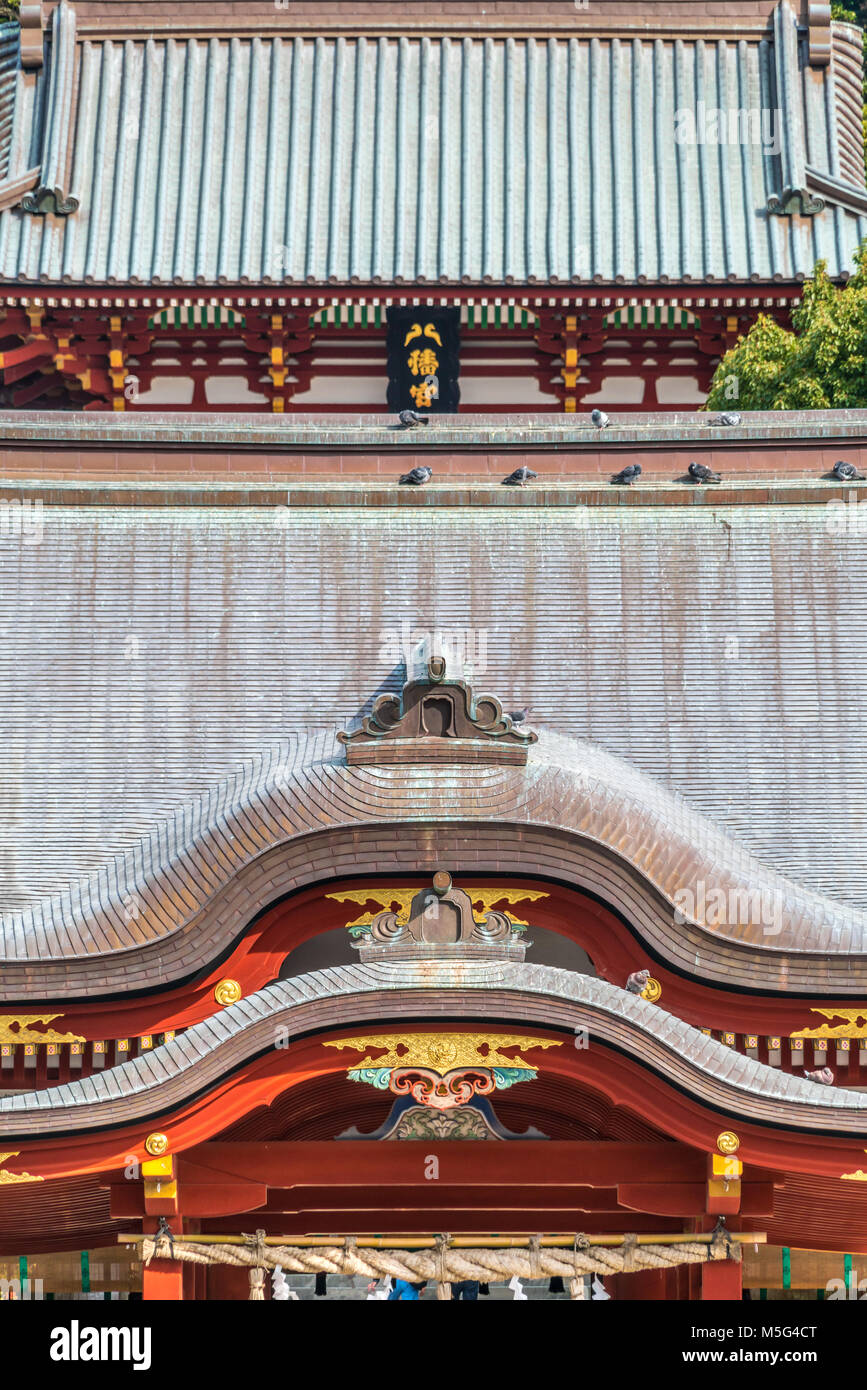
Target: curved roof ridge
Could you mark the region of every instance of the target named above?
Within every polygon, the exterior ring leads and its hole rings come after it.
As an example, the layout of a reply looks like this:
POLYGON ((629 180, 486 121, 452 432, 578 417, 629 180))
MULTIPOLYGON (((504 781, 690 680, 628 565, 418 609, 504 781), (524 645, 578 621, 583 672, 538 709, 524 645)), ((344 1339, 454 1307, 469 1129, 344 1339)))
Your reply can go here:
POLYGON ((643 906, 644 918, 693 924, 710 946, 714 940, 779 952, 828 954, 867 953, 867 913, 834 903, 772 870, 679 796, 600 747, 543 731, 526 768, 443 766, 347 767, 332 733, 307 731, 272 745, 155 824, 134 846, 28 911, 0 914, 0 959, 8 966, 17 962, 84 961, 131 952, 168 939, 202 919, 229 887, 272 850, 324 830, 366 826, 444 823, 530 827, 568 834, 605 852, 632 883, 631 900, 637 914, 636 879, 655 900, 643 906))
POLYGON ((525 1027, 583 1030, 627 1054, 706 1106, 734 1109, 743 1121, 820 1131, 828 1128, 863 1135, 867 1126, 867 1093, 824 1087, 743 1056, 651 1003, 609 983, 555 967, 509 962, 402 961, 333 967, 270 985, 194 1026, 154 1054, 143 1055, 109 1071, 39 1091, 0 1096, 0 1136, 32 1139, 49 1131, 85 1131, 112 1123, 131 1123, 152 1113, 164 1113, 218 1083, 222 1076, 262 1054, 264 1038, 271 1047, 277 1022, 299 1037, 311 1030, 376 1028, 382 1009, 380 994, 387 994, 389 1017, 414 1020, 430 991, 448 990, 451 1017, 479 1020, 478 996, 495 994, 498 1025, 513 1016, 525 1027), (359 1001, 358 1011, 349 1017, 345 1001, 355 995, 359 1001))

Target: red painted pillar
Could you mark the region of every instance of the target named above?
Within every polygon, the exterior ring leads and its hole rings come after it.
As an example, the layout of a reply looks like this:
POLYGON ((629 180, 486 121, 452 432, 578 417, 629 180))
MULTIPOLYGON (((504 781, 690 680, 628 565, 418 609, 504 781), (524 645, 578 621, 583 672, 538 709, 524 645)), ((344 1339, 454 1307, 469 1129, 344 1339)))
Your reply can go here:
MULTIPOLYGON (((182 1301, 184 1297, 184 1265, 179 1261, 155 1260, 143 1269, 143 1301, 182 1301)), ((144 1234, 155 1234, 158 1228, 159 1218, 146 1216, 143 1221, 144 1234)), ((171 1223, 173 1234, 180 1235, 182 1223, 177 1219, 171 1223)))
POLYGON ((740 1301, 742 1297, 742 1264, 736 1261, 727 1260, 707 1262, 701 1266, 701 1301, 740 1301))

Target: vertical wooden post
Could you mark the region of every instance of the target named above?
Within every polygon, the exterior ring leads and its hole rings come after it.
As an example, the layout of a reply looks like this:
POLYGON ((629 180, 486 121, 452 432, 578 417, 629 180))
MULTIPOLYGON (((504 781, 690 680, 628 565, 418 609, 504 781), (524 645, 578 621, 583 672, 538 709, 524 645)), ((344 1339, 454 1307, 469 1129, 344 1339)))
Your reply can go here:
POLYGON ((723 1261, 710 1261, 701 1266, 702 1277, 701 1282, 701 1301, 740 1301, 742 1297, 742 1264, 736 1261, 727 1260, 723 1261))
MULTIPOLYGON (((143 1301, 184 1301, 184 1266, 180 1261, 156 1260, 143 1269, 143 1301)), ((146 1216, 143 1220, 143 1229, 146 1234, 155 1234, 159 1226, 159 1218, 146 1216)), ((179 1217, 172 1222, 173 1235, 179 1236, 182 1231, 182 1223, 179 1217)))

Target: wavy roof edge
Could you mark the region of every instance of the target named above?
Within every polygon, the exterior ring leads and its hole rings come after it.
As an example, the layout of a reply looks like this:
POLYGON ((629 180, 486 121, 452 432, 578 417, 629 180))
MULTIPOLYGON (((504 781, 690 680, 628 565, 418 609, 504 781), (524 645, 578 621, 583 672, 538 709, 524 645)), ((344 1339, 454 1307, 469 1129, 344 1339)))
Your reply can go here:
POLYGON ((495 1015, 502 1022, 513 1017, 525 1026, 547 1027, 574 1033, 582 1027, 705 1105, 745 1121, 813 1133, 864 1136, 867 1095, 851 1090, 826 1088, 744 1056, 639 997, 606 982, 554 967, 512 963, 454 965, 431 960, 423 963, 376 963, 334 967, 273 984, 195 1025, 159 1049, 104 1072, 39 1091, 0 1097, 0 1131, 17 1141, 133 1123, 155 1113, 168 1113, 218 1084, 221 1078, 272 1047, 278 1022, 292 1036, 329 1027, 351 1028, 350 1015, 368 1023, 386 996, 389 1017, 414 1018, 435 990, 447 990, 450 1016, 477 1020, 481 1004, 496 1003, 495 1015))
MULTIPOLYGON (((297 888, 342 875, 389 871, 386 826, 404 839, 435 824, 478 833, 491 825, 514 857, 513 871, 546 874, 598 896, 620 914, 659 956, 681 973, 729 983, 741 972, 745 988, 844 995, 867 988, 867 913, 833 902, 773 870, 679 796, 599 747, 560 735, 542 733, 526 767, 449 766, 448 770, 427 766, 348 767, 333 733, 307 733, 274 746, 155 824, 127 851, 28 910, 0 914, 3 998, 11 1000, 70 997, 139 990, 157 958, 162 981, 181 980, 228 948, 253 915, 297 888), (737 906, 736 920, 722 925, 683 919, 677 908, 686 885, 710 884, 737 906), (328 834, 358 838, 348 862, 343 851, 316 849, 317 838, 328 834), (358 834, 376 828, 374 854, 358 834), (745 896, 750 906, 745 923, 740 912, 745 896)), ((481 843, 472 847, 474 868, 482 872, 487 851, 481 843)))

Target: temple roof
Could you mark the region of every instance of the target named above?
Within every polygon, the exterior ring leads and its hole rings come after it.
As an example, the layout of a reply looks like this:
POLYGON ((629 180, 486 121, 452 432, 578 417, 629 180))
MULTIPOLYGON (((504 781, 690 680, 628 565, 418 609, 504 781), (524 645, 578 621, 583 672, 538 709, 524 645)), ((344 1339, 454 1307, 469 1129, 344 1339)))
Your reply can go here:
POLYGON ((724 25, 682 31, 682 5, 620 18, 624 28, 595 37, 583 18, 569 35, 540 19, 539 33, 394 33, 394 13, 383 33, 335 34, 325 22, 318 36, 275 6, 236 36, 188 36, 176 29, 200 9, 142 5, 134 27, 112 35, 111 6, 78 35, 75 9, 64 1, 52 14, 42 67, 18 72, 5 182, 0 190, 0 281, 106 285, 551 284, 797 281, 824 257, 833 276, 851 272, 853 251, 867 231, 860 97, 860 34, 849 25, 835 24, 829 45, 818 45, 787 4, 749 6, 724 25), (740 127, 737 112, 753 113, 755 128, 740 127))
POLYGON ((552 967, 510 962, 458 964, 427 960, 336 967, 274 984, 197 1024, 153 1054, 144 1055, 105 1072, 35 1092, 0 1096, 0 1128, 5 1143, 86 1132, 135 1122, 176 1109, 273 1045, 276 1028, 284 1029, 284 1046, 312 1031, 374 1025, 385 1007, 392 1022, 414 1019, 438 990, 448 990, 448 1014, 453 1021, 495 1016, 501 1025, 514 1020, 524 1027, 554 1028, 573 1035, 586 1028, 593 1046, 597 1040, 627 1054, 714 1112, 733 1115, 742 1123, 863 1138, 867 1116, 867 1094, 821 1086, 746 1057, 645 1000, 607 982, 552 967))
MULTIPOLYGON (((852 699, 865 662, 864 629, 851 598, 864 582, 865 550, 857 533, 833 535, 823 504, 663 506, 664 486, 649 483, 625 505, 576 508, 575 489, 536 507, 532 492, 503 508, 492 490, 485 506, 395 506, 378 487, 373 505, 283 507, 209 503, 193 488, 170 505, 99 505, 46 505, 39 544, 6 533, 0 543, 15 559, 2 593, 4 762, 0 807, 5 828, 0 865, 7 996, 39 987, 34 957, 76 964, 80 995, 107 987, 95 964, 151 944, 174 979, 191 970, 190 923, 212 944, 227 925, 203 918, 236 873, 272 847, 328 829, 437 820, 547 827, 587 838, 635 869, 669 905, 686 867, 712 883, 761 886, 782 895, 782 931, 753 942, 760 954, 817 952, 789 975, 788 989, 804 969, 817 989, 835 956, 849 990, 845 951, 865 952, 863 762, 851 732, 852 699), (413 631, 456 633, 475 669, 473 685, 502 698, 507 709, 529 704, 541 736, 525 769, 347 768, 335 733, 404 679, 400 650, 413 631), (143 909, 132 918, 123 905, 134 891, 143 909)), ((750 935, 718 928, 698 949, 714 978, 728 978, 714 938, 750 935)), ((134 989, 143 961, 117 988, 134 989)), ((661 909, 641 908, 649 932, 661 909)))

